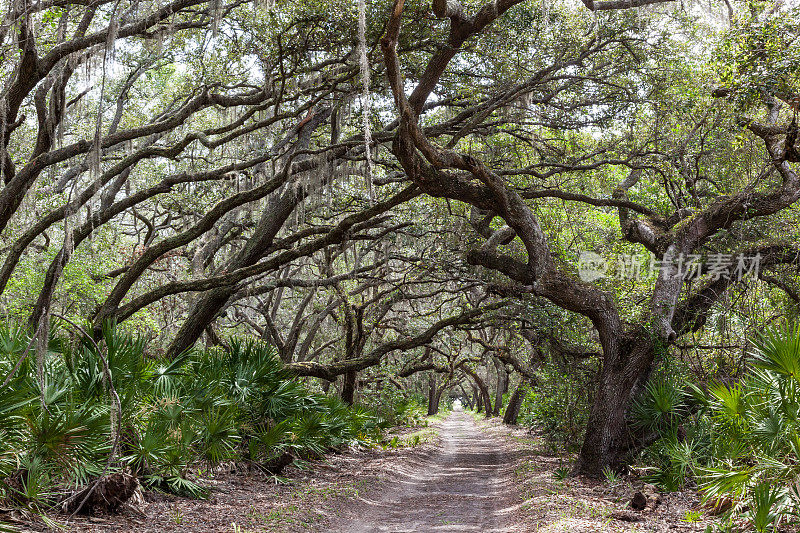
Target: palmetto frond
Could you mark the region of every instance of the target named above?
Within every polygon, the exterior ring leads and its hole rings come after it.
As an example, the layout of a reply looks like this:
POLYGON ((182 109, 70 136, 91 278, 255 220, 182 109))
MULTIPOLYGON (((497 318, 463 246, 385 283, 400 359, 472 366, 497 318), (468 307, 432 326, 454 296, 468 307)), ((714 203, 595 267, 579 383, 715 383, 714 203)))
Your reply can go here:
POLYGON ((664 431, 675 423, 680 417, 685 408, 685 394, 675 384, 663 379, 658 379, 649 382, 640 398, 635 403, 633 409, 633 416, 635 424, 650 431, 664 431))
MULTIPOLYGON (((59 352, 45 359, 41 390, 32 364, 22 364, 9 387, 0 391, 0 492, 5 478, 16 473, 23 462, 33 469, 25 478, 24 498, 42 498, 54 485, 82 485, 101 474, 111 451, 110 391, 103 370, 103 355, 107 360, 112 379, 122 405, 121 451, 113 466, 131 469, 150 488, 203 498, 208 492, 186 476, 191 464, 203 461, 211 465, 241 457, 266 464, 290 450, 294 457, 313 457, 340 446, 364 440, 380 431, 377 417, 369 411, 348 407, 336 398, 315 394, 287 375, 274 348, 258 341, 231 339, 229 349, 191 350, 167 362, 146 356, 144 340, 121 331, 112 323, 103 327, 102 355, 94 342, 81 337, 76 344, 62 339, 50 345, 59 352)), ((0 328, 0 371, 9 372, 30 342, 22 330, 0 328)))
POLYGON ((702 487, 706 498, 715 500, 725 497, 740 501, 740 507, 749 508, 747 515, 755 531, 770 531, 781 513, 798 513, 798 500, 789 497, 800 472, 800 432, 797 424, 800 411, 800 328, 789 327, 768 332, 757 340, 752 359, 753 367, 741 383, 730 385, 717 384, 710 387, 707 398, 711 416, 715 423, 714 444, 714 466, 706 469, 702 478, 702 487))
POLYGON ((777 374, 796 382, 800 379, 800 326, 789 326, 783 328, 770 331, 756 341, 756 349, 753 353, 753 361, 755 366, 777 374))

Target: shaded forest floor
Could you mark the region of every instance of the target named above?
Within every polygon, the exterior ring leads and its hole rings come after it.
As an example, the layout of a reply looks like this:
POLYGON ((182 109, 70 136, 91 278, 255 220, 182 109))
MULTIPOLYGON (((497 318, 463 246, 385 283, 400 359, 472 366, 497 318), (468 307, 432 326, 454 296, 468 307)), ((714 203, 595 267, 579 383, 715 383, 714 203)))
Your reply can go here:
POLYGON ((456 412, 429 427, 401 432, 396 442, 409 446, 385 449, 349 450, 286 472, 288 481, 277 484, 274 478, 242 472, 220 472, 206 482, 214 488, 210 500, 201 501, 147 494, 143 502, 119 515, 97 518, 79 518, 65 523, 64 517, 52 517, 72 532, 94 532, 273 532, 326 531, 334 532, 415 531, 513 531, 568 532, 703 531, 709 520, 695 511, 699 502, 696 494, 689 492, 660 495, 660 503, 654 507, 652 496, 645 510, 637 513, 629 508, 630 497, 645 484, 628 476, 613 485, 575 478, 559 480, 553 475, 564 460, 546 449, 542 440, 523 429, 506 427, 496 421, 477 420, 467 413, 456 412))

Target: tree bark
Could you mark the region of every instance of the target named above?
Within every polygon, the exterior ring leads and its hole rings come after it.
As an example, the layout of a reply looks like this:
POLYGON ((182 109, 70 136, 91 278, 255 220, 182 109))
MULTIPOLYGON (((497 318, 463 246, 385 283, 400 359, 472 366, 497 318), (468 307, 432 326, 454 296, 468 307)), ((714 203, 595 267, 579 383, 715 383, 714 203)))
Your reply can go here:
POLYGON ((436 393, 435 403, 436 407, 436 412, 438 413, 440 409, 441 399, 446 389, 443 387, 439 387, 436 393))
MULTIPOLYGON (((476 372, 464 367, 462 367, 465 373, 469 375, 473 380, 479 391, 479 407, 482 403, 485 410, 485 415, 487 419, 492 417, 493 412, 490 393, 487 386, 482 378, 476 372)), ((480 406, 477 412, 481 412, 480 406)))
POLYGON ((515 389, 510 398, 503 417, 503 423, 509 425, 517 425, 520 408, 527 394, 527 383, 523 380, 515 389))
POLYGON ((629 335, 619 348, 619 357, 613 358, 606 357, 599 375, 599 382, 590 412, 583 443, 574 470, 574 474, 596 477, 606 466, 618 472, 625 472, 632 453, 640 448, 640 441, 628 425, 627 414, 634 398, 643 388, 650 375, 655 357, 655 345, 645 331, 636 339, 632 339, 629 335), (610 364, 615 358, 619 364, 610 364))
POLYGON ((499 416, 503 405, 503 396, 508 390, 508 374, 500 361, 495 360, 495 365, 497 376, 496 390, 495 393, 494 416, 499 416))
POLYGON ((432 372, 429 376, 428 385, 428 404, 427 415, 432 416, 437 414, 439 409, 439 395, 437 392, 436 377, 432 372))
POLYGON ((348 405, 353 405, 355 397, 357 377, 357 371, 349 371, 344 376, 343 385, 341 395, 342 401, 348 405))

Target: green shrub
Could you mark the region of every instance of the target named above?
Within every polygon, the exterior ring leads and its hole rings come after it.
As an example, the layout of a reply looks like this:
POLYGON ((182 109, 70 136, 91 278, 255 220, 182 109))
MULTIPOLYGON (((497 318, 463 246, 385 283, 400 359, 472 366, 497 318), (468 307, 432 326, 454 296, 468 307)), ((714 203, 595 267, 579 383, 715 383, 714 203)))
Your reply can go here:
MULTIPOLYGON (((215 466, 228 461, 244 461, 271 470, 278 458, 310 459, 338 447, 379 442, 384 425, 374 413, 359 407, 348 407, 338 399, 311 392, 287 374, 274 349, 266 344, 233 339, 230 348, 188 352, 172 361, 154 360, 144 353, 145 342, 109 326, 103 330, 102 355, 93 341, 81 338, 76 344, 62 338, 53 341, 42 368, 41 391, 34 357, 31 353, 20 365, 9 385, 0 391, 0 499, 32 507, 47 507, 104 473, 112 447, 112 429, 119 419, 119 444, 112 462, 112 470, 129 469, 148 487, 194 497, 204 497, 208 493, 189 475, 193 465, 215 466), (114 399, 103 372, 103 354, 107 361, 119 402, 114 399)), ((0 328, 0 377, 6 377, 17 364, 30 341, 21 329, 0 328)))
POLYGON ((586 373, 568 373, 552 368, 542 368, 537 373, 537 383, 526 397, 520 408, 520 423, 540 429, 544 434, 547 440, 555 446, 573 451, 579 448, 584 433, 589 411, 588 392, 591 388, 586 373))
POLYGON ((426 424, 427 402, 422 396, 397 389, 393 387, 385 387, 378 391, 367 393, 364 398, 364 403, 374 406, 378 415, 382 420, 386 427, 399 426, 407 426, 414 427, 426 424))
POLYGON ((768 333, 756 342, 756 348, 749 371, 742 382, 727 384, 719 383, 712 385, 704 395, 704 404, 712 425, 709 459, 709 466, 702 471, 701 484, 705 499, 713 501, 730 499, 733 503, 732 513, 744 515, 751 529, 759 532, 775 530, 776 524, 797 523, 800 503, 797 480, 800 475, 800 329, 792 327, 768 333))
POLYGON ((646 476, 646 480, 669 492, 679 490, 695 479, 703 465, 708 461, 710 441, 710 424, 704 419, 694 421, 688 417, 693 400, 685 391, 685 379, 662 372, 651 380, 636 400, 631 411, 632 425, 647 438, 656 438, 655 442, 644 451, 641 459, 642 463, 653 469, 653 473, 646 476))

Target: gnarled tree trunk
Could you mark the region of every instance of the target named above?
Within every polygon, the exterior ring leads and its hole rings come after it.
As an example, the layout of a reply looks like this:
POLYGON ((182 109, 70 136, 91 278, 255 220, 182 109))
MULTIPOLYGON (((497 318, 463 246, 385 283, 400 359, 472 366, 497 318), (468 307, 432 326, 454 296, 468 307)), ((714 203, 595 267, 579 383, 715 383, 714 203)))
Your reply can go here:
POLYGON ((583 444, 574 469, 575 474, 592 476, 596 477, 606 466, 620 472, 626 470, 633 453, 639 450, 644 443, 642 439, 634 433, 628 423, 628 414, 635 396, 640 392, 651 373, 655 354, 654 345, 644 331, 636 339, 626 335, 626 342, 622 342, 616 357, 604 357, 604 364, 600 371, 598 387, 592 403, 583 444))

